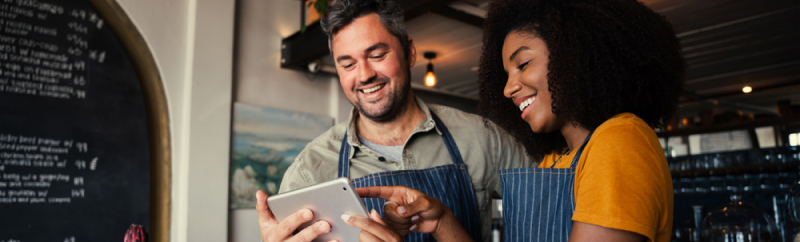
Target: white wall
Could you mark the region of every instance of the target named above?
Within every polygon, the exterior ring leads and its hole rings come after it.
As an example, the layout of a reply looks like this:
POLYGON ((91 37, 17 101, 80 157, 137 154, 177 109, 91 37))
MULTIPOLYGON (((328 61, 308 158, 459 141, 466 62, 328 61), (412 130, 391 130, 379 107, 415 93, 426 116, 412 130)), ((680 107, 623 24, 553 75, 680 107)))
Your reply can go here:
POLYGON ((259 241, 259 230, 255 210, 228 210, 230 120, 232 101, 302 112, 332 116, 338 123, 346 119, 352 106, 345 98, 335 76, 321 75, 312 78, 301 72, 279 69, 280 40, 300 30, 300 2, 292 0, 265 1, 260 0, 187 0, 117 0, 145 38, 155 58, 164 82, 169 108, 173 151, 171 241, 259 241), (234 28, 238 28, 239 37, 234 37, 234 28), (233 57, 235 53, 237 66, 233 66, 233 57), (231 80, 234 71, 238 80, 231 80), (238 17, 238 26, 233 25, 238 17))
POLYGON ((304 73, 279 68, 281 39, 300 30, 300 2, 295 0, 186 0, 116 0, 127 13, 147 42, 160 70, 168 102, 172 148, 172 177, 171 242, 200 241, 260 241, 256 210, 228 210, 230 124, 232 101, 295 111, 332 116, 338 123, 346 120, 352 107, 345 97, 335 76, 325 75, 311 77, 304 73))
POLYGON ((227 205, 230 123, 232 84, 233 33, 235 0, 117 0, 145 38, 155 58, 164 83, 169 109, 172 152, 172 180, 171 241, 225 241, 227 234, 227 205))
MULTIPOLYGON (((331 116, 338 122, 346 120, 352 107, 343 94, 337 78, 331 75, 310 76, 302 72, 280 69, 280 54, 281 40, 300 30, 300 1, 290 0, 271 1, 257 0, 239 0, 237 8, 237 16, 238 20, 236 45, 237 51, 235 72, 237 76, 236 84, 235 99, 238 102, 287 110, 331 116)), ((229 241, 260 241, 256 210, 252 209, 230 210, 229 221, 229 241)))

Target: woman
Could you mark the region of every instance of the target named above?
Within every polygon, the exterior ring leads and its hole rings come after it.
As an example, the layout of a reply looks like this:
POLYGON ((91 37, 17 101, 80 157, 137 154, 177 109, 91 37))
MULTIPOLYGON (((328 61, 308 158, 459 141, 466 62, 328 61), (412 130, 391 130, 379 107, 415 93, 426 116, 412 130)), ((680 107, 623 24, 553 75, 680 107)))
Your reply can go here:
MULTIPOLYGON (((652 127, 660 126, 674 113, 683 84, 684 66, 679 43, 671 26, 665 19, 635 0, 500 0, 491 3, 484 33, 484 52, 481 59, 479 108, 482 114, 505 129, 523 143, 532 157, 542 158, 539 168, 502 170, 505 241, 670 241, 673 201, 671 177, 663 151, 652 127)), ((404 188, 374 188, 359 190, 363 196, 380 196, 399 204, 396 217, 403 218, 419 215, 414 222, 395 218, 389 208, 386 216, 397 231, 403 231, 401 225, 411 224, 411 231, 440 233, 436 238, 456 238, 441 233, 460 234, 459 225, 450 221, 447 208, 421 193, 404 188)))

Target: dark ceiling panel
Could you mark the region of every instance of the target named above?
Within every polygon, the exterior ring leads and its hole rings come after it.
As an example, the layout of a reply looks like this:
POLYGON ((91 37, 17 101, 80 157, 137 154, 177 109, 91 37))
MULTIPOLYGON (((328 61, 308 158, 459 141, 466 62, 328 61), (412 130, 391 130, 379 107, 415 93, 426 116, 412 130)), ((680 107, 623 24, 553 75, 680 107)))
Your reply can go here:
MULTIPOLYGON (((687 67, 685 91, 680 112, 689 113, 713 109, 719 111, 753 106, 748 112, 772 108, 776 101, 789 99, 794 104, 800 104, 800 0, 641 0, 647 6, 664 15, 672 24, 682 45, 687 67), (752 86, 755 90, 749 94, 740 93, 744 85, 752 86), (713 105, 713 100, 718 100, 718 105, 713 105)), ((410 36, 415 39, 418 51, 429 50, 439 51, 442 55, 433 61, 437 68, 437 77, 441 77, 441 85, 433 89, 477 98, 477 73, 470 69, 477 65, 481 42, 480 31, 468 31, 465 26, 481 27, 483 23, 483 18, 463 12, 453 6, 467 4, 485 11, 488 0, 396 0, 406 11, 406 20, 412 20, 408 26, 410 36)), ((323 39, 322 44, 306 45, 290 44, 296 53, 289 60, 295 68, 302 69, 309 60, 317 59, 327 52, 327 45, 323 39)), ((304 38, 309 41, 318 27, 312 25, 304 38)), ((287 39, 298 38, 297 43, 303 42, 299 35, 287 39)), ((413 73, 421 74, 420 64, 413 73)), ((419 57, 418 63, 423 64, 427 62, 419 57)), ((320 41, 318 36, 312 39, 320 41)))
MULTIPOLYGON (((327 36, 322 30, 318 21, 306 27, 305 32, 300 31, 282 40, 281 67, 303 71, 307 70, 308 64, 326 56, 330 54, 327 43, 327 36)), ((445 7, 455 0, 394 0, 404 9, 405 20, 407 21, 436 9, 445 7)))
MULTIPOLYGON (((665 15, 673 25, 681 42, 687 65, 687 76, 685 89, 690 95, 683 102, 712 99, 744 105, 764 105, 773 106, 776 101, 782 99, 789 99, 796 103, 800 102, 800 93, 785 92, 800 87, 800 1, 792 0, 759 1, 753 0, 706 0, 700 1, 678 0, 665 0, 652 3, 651 7, 665 15), (743 94, 740 89, 746 85, 752 86, 755 91, 750 94, 743 94), (757 93, 770 93, 763 95, 757 93)), ((692 105, 692 108, 682 107, 680 112, 692 112, 702 109, 719 109, 720 105, 692 105)))

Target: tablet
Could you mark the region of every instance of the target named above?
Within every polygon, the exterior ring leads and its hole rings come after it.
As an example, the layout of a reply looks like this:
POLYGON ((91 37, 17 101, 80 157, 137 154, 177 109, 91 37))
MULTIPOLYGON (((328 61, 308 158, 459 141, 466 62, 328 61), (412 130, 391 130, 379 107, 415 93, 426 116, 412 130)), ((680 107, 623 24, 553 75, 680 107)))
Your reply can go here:
POLYGON ((314 216, 310 221, 303 224, 296 230, 299 231, 320 220, 328 222, 331 226, 331 231, 316 238, 314 241, 326 241, 335 240, 343 242, 346 241, 358 241, 358 235, 361 229, 348 225, 341 219, 341 215, 346 214, 354 216, 369 217, 366 209, 361 200, 350 183, 349 179, 344 177, 330 181, 268 197, 267 202, 270 208, 278 221, 282 221, 294 213, 305 208, 309 209, 313 212, 314 216))

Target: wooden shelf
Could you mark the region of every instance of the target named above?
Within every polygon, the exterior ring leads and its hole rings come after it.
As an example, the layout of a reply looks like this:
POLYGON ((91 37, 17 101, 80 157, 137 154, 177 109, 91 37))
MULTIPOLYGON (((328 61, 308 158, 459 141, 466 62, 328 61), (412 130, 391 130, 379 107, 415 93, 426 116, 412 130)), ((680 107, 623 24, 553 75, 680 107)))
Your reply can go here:
POLYGON ((800 117, 796 116, 792 116, 790 117, 768 118, 725 124, 723 124, 705 127, 696 127, 686 128, 669 131, 657 132, 657 137, 685 136, 686 135, 708 133, 738 130, 742 130, 767 126, 800 124, 800 117))
POLYGON ((789 163, 776 163, 752 165, 728 167, 722 168, 703 169, 682 171, 672 171, 671 173, 673 178, 686 177, 711 176, 726 175, 749 174, 780 172, 791 172, 800 170, 800 162, 793 162, 789 163))

